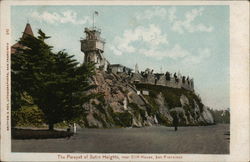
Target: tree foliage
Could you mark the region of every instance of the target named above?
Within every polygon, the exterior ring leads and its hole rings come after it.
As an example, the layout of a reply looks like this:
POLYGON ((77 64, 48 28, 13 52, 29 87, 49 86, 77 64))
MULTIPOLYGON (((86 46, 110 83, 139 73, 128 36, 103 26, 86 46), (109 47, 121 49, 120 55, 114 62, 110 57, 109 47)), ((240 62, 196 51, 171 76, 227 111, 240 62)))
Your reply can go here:
POLYGON ((219 110, 209 109, 213 116, 215 123, 230 123, 230 113, 229 109, 227 110, 219 110))
POLYGON ((20 40, 19 43, 25 48, 18 48, 16 53, 11 55, 12 63, 12 100, 13 102, 12 107, 17 110, 22 104, 22 97, 26 93, 32 97, 34 103, 42 110, 45 115, 45 119, 50 129, 53 129, 53 124, 63 121, 69 121, 78 117, 84 112, 82 105, 89 98, 84 95, 84 90, 87 89, 89 85, 88 80, 94 73, 94 66, 91 64, 84 64, 80 65, 73 57, 64 51, 60 51, 56 53, 52 52, 53 47, 48 45, 44 40, 51 38, 40 30, 38 31, 39 37, 28 36, 20 40))

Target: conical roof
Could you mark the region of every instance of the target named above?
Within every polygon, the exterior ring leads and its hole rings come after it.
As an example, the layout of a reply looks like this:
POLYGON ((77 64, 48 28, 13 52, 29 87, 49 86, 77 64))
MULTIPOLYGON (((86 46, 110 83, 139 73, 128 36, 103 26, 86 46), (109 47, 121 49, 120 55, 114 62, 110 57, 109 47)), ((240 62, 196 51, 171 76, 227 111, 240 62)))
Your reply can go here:
POLYGON ((32 29, 29 23, 27 23, 25 29, 23 33, 23 36, 21 37, 26 37, 24 36, 28 35, 34 36, 32 29))
MULTIPOLYGON (((22 38, 24 38, 28 35, 34 36, 31 26, 29 23, 27 23, 23 33, 22 38)), ((15 44, 11 46, 11 54, 15 53, 17 48, 24 48, 22 45, 17 42, 16 44, 15 42, 15 44)))

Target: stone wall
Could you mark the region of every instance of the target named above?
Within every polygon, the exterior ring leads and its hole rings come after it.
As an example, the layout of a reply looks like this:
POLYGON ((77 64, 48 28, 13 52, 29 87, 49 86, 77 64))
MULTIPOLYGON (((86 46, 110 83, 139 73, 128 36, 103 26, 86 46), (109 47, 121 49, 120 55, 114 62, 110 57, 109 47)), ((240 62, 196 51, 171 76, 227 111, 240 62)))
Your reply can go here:
POLYGON ((165 75, 163 74, 150 74, 132 73, 130 78, 130 82, 133 83, 142 83, 147 84, 158 85, 170 87, 175 88, 183 88, 187 90, 194 91, 194 88, 193 79, 185 79, 184 78, 185 82, 181 81, 183 80, 182 76, 175 77, 177 78, 171 76, 170 79, 171 80, 167 80, 165 75))

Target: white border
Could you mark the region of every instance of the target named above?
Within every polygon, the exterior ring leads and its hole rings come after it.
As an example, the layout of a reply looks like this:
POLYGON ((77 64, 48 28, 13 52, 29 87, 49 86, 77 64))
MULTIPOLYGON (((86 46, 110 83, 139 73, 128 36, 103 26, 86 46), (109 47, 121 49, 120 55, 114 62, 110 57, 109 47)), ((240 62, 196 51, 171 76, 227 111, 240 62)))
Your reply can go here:
MULTIPOLYGON (((188 154, 176 154, 176 156, 182 156, 182 159, 168 159, 171 161, 249 161, 249 84, 249 3, 246 1, 201 1, 125 1, 21 1, 1 1, 1 53, 0 57, 1 65, 1 161, 59 161, 57 157, 58 154, 67 154, 61 153, 10 153, 10 131, 6 131, 6 126, 11 123, 9 119, 8 124, 6 116, 7 114, 6 108, 7 102, 7 91, 7 80, 10 84, 10 74, 8 81, 6 76, 9 72, 7 70, 7 63, 6 46, 9 42, 9 54, 10 52, 10 35, 6 35, 6 29, 10 29, 10 6, 13 5, 143 5, 219 5, 230 5, 230 97, 231 119, 231 123, 230 128, 231 132, 230 139, 230 155, 188 154)), ((87 155, 85 154, 75 154, 69 153, 72 155, 87 155)), ((165 154, 171 156, 175 154, 165 154)), ((120 156, 123 154, 114 154, 120 156)), ((62 160, 66 162, 71 160, 62 160)))

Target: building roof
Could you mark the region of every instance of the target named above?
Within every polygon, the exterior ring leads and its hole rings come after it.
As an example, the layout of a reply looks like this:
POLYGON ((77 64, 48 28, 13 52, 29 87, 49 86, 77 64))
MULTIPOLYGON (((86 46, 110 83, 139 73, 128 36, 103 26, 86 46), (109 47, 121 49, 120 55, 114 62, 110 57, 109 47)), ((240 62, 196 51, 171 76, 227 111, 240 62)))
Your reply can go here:
POLYGON ((119 64, 110 64, 111 67, 125 67, 123 65, 119 64))
POLYGON ((123 65, 119 64, 112 64, 108 66, 113 67, 125 67, 127 69, 133 70, 132 69, 123 65))
MULTIPOLYGON (((23 33, 22 38, 24 38, 28 35, 34 36, 31 26, 29 23, 27 23, 23 33)), ((12 54, 16 52, 16 48, 24 48, 23 45, 22 45, 17 42, 16 44, 15 42, 15 44, 11 46, 11 54, 12 54)))
POLYGON ((17 48, 23 48, 24 46, 20 44, 18 42, 16 43, 15 44, 11 46, 11 54, 15 53, 17 48))
POLYGON ((27 23, 24 31, 23 34, 22 38, 23 38, 27 35, 29 35, 34 36, 31 26, 29 23, 27 23))

